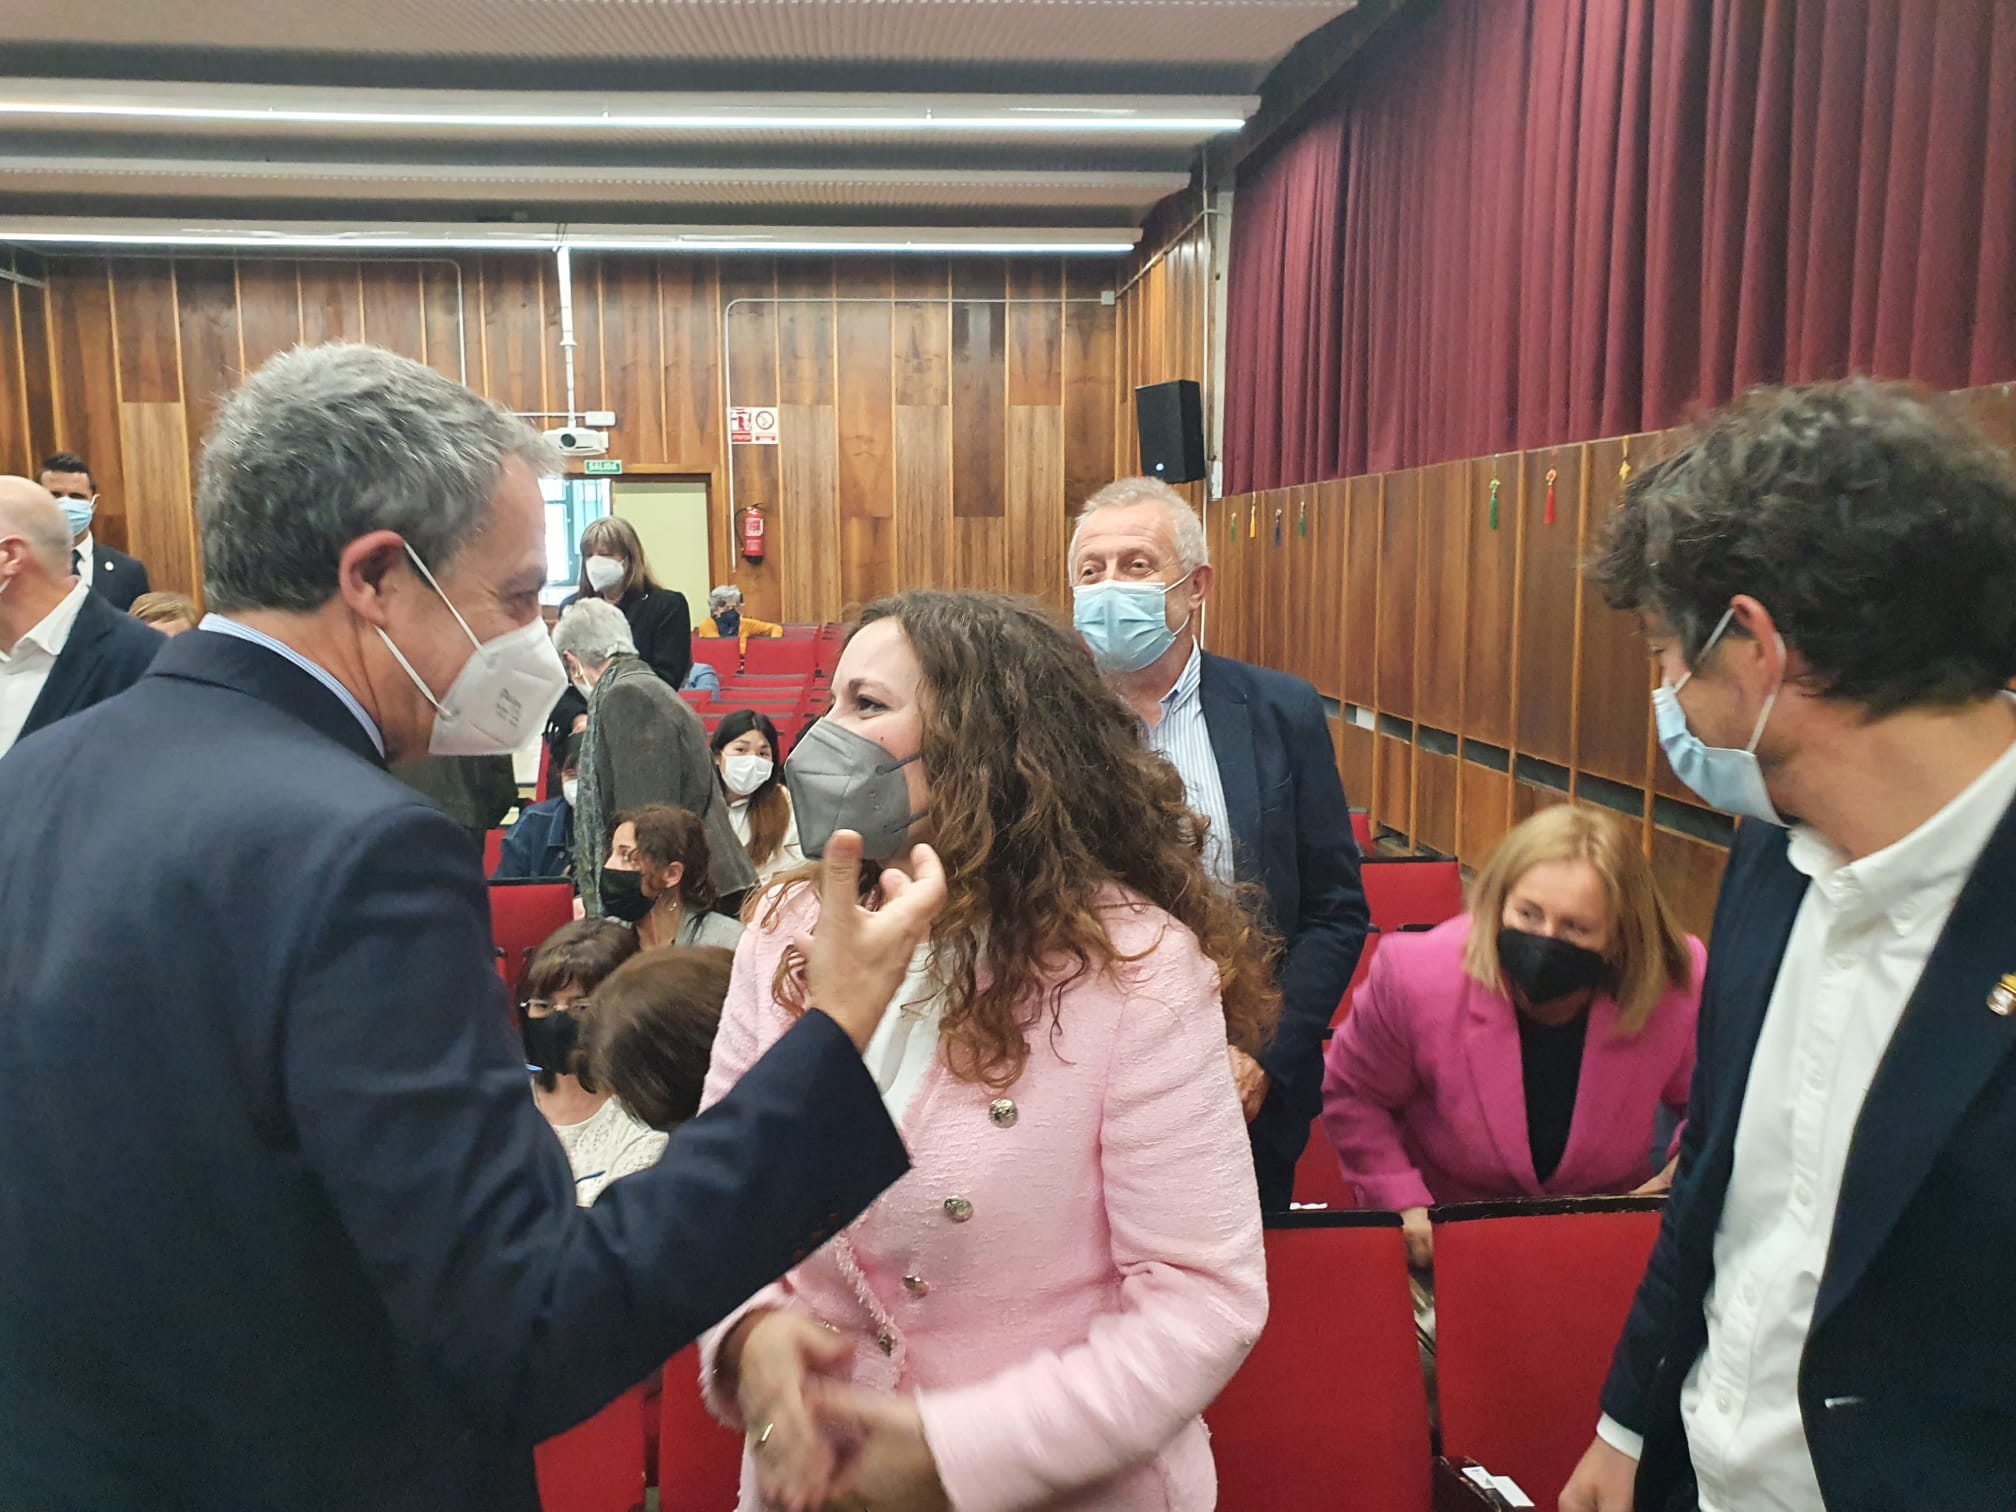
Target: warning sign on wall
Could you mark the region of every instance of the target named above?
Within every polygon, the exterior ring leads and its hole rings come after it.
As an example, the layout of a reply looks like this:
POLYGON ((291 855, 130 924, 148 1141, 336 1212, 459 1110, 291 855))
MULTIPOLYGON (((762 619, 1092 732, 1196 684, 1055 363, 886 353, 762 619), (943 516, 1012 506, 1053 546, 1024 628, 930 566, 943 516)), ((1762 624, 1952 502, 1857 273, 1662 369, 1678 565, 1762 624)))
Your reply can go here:
POLYGON ((776 407, 732 406, 727 410, 729 441, 731 445, 778 445, 778 420, 776 407))

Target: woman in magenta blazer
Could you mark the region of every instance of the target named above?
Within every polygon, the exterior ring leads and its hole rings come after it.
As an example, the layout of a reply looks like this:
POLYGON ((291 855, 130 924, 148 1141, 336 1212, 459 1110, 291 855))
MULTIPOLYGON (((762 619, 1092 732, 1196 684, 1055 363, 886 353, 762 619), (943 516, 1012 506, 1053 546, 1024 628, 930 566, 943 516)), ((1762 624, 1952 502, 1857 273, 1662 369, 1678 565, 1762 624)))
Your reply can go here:
MULTIPOLYGON (((715 1410, 748 1433, 741 1506, 923 1509, 1085 1508, 1201 1512, 1216 1505, 1215 1469, 1200 1415, 1243 1360, 1265 1320, 1264 1260, 1256 1184, 1227 1044, 1255 1048, 1276 1003, 1265 953, 1242 909, 1210 881, 1179 777, 1145 749, 1136 720, 1103 685, 1077 639, 1036 607, 979 595, 915 593, 871 607, 837 668, 834 710, 796 746, 785 768, 806 853, 817 855, 835 826, 863 830, 870 859, 890 860, 927 838, 945 862, 949 901, 865 1057, 903 1134, 914 1168, 869 1211, 702 1341, 707 1391, 715 1410)), ((815 892, 786 880, 754 903, 715 1045, 705 1099, 718 1100, 804 1009, 795 944, 818 925, 815 892)))
POLYGON ((1671 1169, 1654 1176, 1650 1158, 1658 1106, 1684 1112, 1692 1066, 1704 948, 1678 929, 1635 838, 1599 809, 1564 805, 1543 810, 1507 834, 1475 880, 1469 912, 1429 932, 1388 935, 1327 1053, 1322 1122, 1362 1205, 1402 1212, 1411 1260, 1421 1266, 1431 1259, 1429 1206, 1464 1201, 1612 1194, 1663 1188, 1671 1169))

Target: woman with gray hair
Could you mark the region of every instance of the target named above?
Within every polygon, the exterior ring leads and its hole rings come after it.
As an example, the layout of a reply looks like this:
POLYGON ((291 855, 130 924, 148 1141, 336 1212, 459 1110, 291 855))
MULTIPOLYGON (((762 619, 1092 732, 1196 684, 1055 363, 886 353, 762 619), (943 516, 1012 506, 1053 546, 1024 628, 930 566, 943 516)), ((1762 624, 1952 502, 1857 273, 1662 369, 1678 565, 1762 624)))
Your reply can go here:
POLYGON ((743 648, 751 636, 782 637, 782 626, 745 615, 741 609, 743 597, 740 589, 732 585, 720 585, 710 591, 708 603, 711 616, 695 628, 694 635, 703 638, 737 638, 743 648))
POLYGON ((736 837, 700 718, 639 656, 623 611, 601 599, 583 599, 565 609, 553 631, 553 644, 566 666, 569 680, 588 702, 575 809, 576 882, 588 916, 601 916, 600 879, 614 814, 658 803, 688 810, 701 819, 710 847, 709 879, 717 895, 730 903, 756 882, 755 869, 736 837))

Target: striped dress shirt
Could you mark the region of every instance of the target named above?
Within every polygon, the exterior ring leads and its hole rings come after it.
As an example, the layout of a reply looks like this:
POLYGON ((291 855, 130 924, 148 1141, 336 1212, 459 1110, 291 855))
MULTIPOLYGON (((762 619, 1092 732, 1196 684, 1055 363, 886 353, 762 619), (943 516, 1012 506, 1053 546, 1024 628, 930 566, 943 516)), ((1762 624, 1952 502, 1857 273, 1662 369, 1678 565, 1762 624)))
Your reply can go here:
POLYGON ((1173 687, 1161 700, 1161 721, 1147 729, 1148 746, 1172 764, 1183 780, 1190 806, 1208 821, 1204 860, 1211 874, 1229 887, 1235 880, 1228 811, 1221 775, 1201 701, 1201 647, 1194 644, 1189 659, 1173 687))

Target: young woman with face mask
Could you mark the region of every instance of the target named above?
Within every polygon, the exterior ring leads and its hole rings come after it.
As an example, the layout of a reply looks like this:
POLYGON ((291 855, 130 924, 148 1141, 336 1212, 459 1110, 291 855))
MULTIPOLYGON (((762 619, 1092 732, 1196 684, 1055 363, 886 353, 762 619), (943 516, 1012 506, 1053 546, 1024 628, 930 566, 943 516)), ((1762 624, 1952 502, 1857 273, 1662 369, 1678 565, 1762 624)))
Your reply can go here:
POLYGON ((523 979, 520 1024, 536 1103, 565 1147, 575 1176, 577 1203, 588 1207, 611 1179, 654 1165, 665 1148, 666 1136, 632 1114, 589 1070, 589 1054, 582 1040, 584 1004, 609 977, 639 952, 637 933, 609 920, 586 920, 565 925, 546 940, 533 955, 523 979))
POLYGON ((1664 1188, 1672 1168, 1654 1175, 1651 1157, 1658 1108, 1682 1114, 1687 1100, 1705 951, 1681 930, 1661 897, 1637 838, 1599 809, 1561 804, 1533 816, 1503 838, 1474 881, 1469 911, 1431 931, 1388 935, 1327 1053, 1322 1123, 1363 1206, 1401 1211, 1412 1261, 1425 1267, 1433 1254, 1427 1208, 1449 1202, 1627 1193, 1664 1188))
POLYGON ((576 598, 599 596, 622 610, 631 628, 638 655, 675 689, 682 686, 691 664, 691 610, 683 593, 659 585, 651 574, 636 527, 620 516, 611 515, 592 521, 583 532, 579 548, 582 567, 576 598))
MULTIPOLYGON (((864 1057, 903 1133, 914 1167, 873 1209, 706 1339, 712 1405, 749 1430, 742 1505, 983 1509, 1062 1504, 1131 1512, 1212 1506, 1216 1477, 1200 1414, 1245 1357, 1266 1315, 1264 1261, 1253 1163, 1227 1047, 1260 1048, 1278 1007, 1267 942, 1205 868, 1202 830, 1174 770, 1144 748, 1137 720, 1103 682, 1072 631, 1036 606, 988 595, 918 592, 869 606, 834 675, 835 707, 794 746, 785 768, 806 853, 819 856, 836 828, 859 832, 869 861, 898 868, 919 841, 942 855, 950 899, 864 1057)), ((717 1100, 807 1006, 797 944, 820 927, 811 887, 787 879, 756 899, 714 1047, 706 1098, 717 1100)))
POLYGON ((710 854, 702 821, 688 811, 665 805, 652 805, 618 815, 612 827, 610 849, 599 876, 598 887, 603 916, 634 926, 641 946, 648 951, 670 945, 709 945, 734 949, 744 929, 738 921, 712 911, 717 898, 709 878, 710 854))
POLYGON ((805 864, 794 813, 779 758, 776 726, 766 715, 745 708, 724 716, 710 743, 729 803, 729 814, 737 837, 747 850, 761 884, 805 864))

